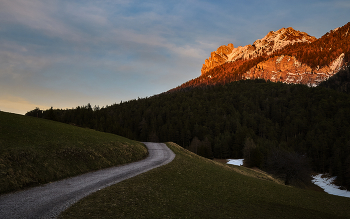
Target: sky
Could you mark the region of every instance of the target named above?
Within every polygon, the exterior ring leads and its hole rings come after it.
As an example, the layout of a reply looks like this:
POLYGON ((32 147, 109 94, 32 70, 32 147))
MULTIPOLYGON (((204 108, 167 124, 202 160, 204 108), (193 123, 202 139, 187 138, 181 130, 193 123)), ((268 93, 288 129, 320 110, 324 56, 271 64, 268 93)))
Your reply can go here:
POLYGON ((19 114, 23 114, 38 107, 42 109, 54 108, 69 109, 88 104, 101 107, 134 99, 149 97, 169 90, 189 80, 200 76, 203 63, 219 46, 233 43, 235 47, 244 46, 264 37, 270 31, 275 31, 285 27, 290 27, 307 33, 318 38, 331 30, 344 25, 350 21, 350 0, 306 0, 300 1, 268 0, 226 1, 170 0, 166 1, 100 0, 0 0, 0 110, 19 114))

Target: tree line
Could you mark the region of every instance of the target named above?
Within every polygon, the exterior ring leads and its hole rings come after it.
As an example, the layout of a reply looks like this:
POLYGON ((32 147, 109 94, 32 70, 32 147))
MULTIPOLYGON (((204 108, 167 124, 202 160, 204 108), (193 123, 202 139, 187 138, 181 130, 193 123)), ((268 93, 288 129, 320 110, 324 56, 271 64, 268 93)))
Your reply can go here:
POLYGON ((280 83, 268 82, 261 80, 244 80, 215 86, 211 85, 164 93, 154 96, 120 103, 100 108, 89 104, 71 109, 50 109, 43 111, 37 108, 25 115, 49 119, 116 134, 139 141, 146 141, 163 142, 172 141, 202 156, 209 158, 239 158, 246 157, 246 166, 254 166, 283 176, 287 185, 297 178, 303 179, 304 173, 293 170, 293 166, 304 166, 300 170, 308 170, 307 163, 315 172, 328 172, 337 177, 339 184, 350 187, 350 98, 348 94, 322 87, 310 88, 304 85, 291 85, 280 83), (282 171, 276 168, 276 162, 289 167, 282 171))

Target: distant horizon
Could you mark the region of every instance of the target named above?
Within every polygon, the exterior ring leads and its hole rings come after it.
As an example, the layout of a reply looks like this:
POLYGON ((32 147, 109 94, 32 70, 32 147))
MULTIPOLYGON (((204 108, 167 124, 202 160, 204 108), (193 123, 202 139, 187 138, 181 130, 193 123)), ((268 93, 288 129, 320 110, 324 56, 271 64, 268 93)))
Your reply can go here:
POLYGON ((61 109, 69 109, 88 104, 101 107, 112 104, 162 93, 178 86, 187 81, 200 76, 203 63, 219 46, 231 43, 236 47, 251 44, 256 40, 264 37, 268 32, 290 27, 318 38, 330 31, 349 23, 348 16, 350 1, 278 1, 274 0, 242 2, 236 1, 186 1, 168 2, 158 1, 154 2, 118 1, 82 1, 5 0, 0 2, 0 13, 2 18, 0 22, 0 110, 19 114, 23 114, 38 107, 42 109, 56 108, 61 109))

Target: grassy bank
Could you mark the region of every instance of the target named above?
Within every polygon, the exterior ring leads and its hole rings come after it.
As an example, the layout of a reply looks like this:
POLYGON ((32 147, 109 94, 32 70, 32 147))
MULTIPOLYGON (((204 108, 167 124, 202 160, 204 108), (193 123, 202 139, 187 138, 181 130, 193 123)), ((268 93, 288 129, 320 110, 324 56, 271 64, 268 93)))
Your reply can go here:
POLYGON ((60 218, 293 218, 350 218, 350 199, 329 195, 325 193, 299 189, 282 185, 266 175, 241 167, 230 166, 214 162, 197 156, 172 143, 167 144, 176 154, 175 160, 168 164, 127 180, 95 193, 80 201, 62 214, 60 218))
POLYGON ((142 159, 148 154, 147 150, 143 144, 115 135, 77 127, 52 121, 2 112, 0 110, 0 193, 18 190, 29 186, 41 184, 94 170, 127 163, 142 159))

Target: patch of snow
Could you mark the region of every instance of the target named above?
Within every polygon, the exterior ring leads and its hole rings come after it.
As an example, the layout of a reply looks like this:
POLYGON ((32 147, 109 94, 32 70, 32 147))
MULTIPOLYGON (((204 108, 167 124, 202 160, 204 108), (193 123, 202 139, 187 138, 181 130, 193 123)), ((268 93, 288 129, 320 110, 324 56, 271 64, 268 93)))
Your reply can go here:
POLYGON ((293 57, 294 59, 294 66, 299 67, 301 66, 301 62, 298 61, 298 59, 297 61, 295 57, 293 57))
POLYGON ((230 61, 234 61, 238 59, 243 57, 247 52, 248 48, 248 45, 247 45, 243 47, 241 46, 236 47, 238 48, 234 48, 230 54, 227 54, 227 60, 230 61))
POLYGON ((284 56, 285 55, 281 55, 276 61, 276 64, 278 64, 283 60, 284 56))
POLYGON ((326 193, 338 196, 341 196, 350 198, 350 191, 344 190, 339 189, 339 186, 334 185, 333 182, 334 181, 336 177, 326 177, 322 175, 324 174, 319 174, 315 176, 313 176, 312 182, 316 185, 322 188, 326 193))
POLYGON ((332 71, 336 71, 338 70, 342 67, 343 63, 343 62, 345 55, 343 52, 337 59, 333 61, 330 67, 332 71))
POLYGON ((317 84, 315 83, 308 83, 307 86, 310 87, 317 87, 317 84))
MULTIPOLYGON (((291 28, 283 28, 277 31, 270 31, 266 36, 261 39, 256 40, 252 45, 247 45, 243 47, 241 46, 232 49, 231 53, 225 55, 226 62, 231 62, 235 61, 240 58, 247 59, 253 58, 261 55, 266 52, 267 56, 278 50, 288 45, 289 44, 293 44, 297 42, 310 42, 310 36, 303 32, 297 31, 291 28), (297 39, 288 40, 289 36, 296 36, 297 39)), ((298 62, 294 64, 298 67, 298 62)))
POLYGON ((228 159, 227 165, 228 164, 239 166, 242 166, 243 164, 243 160, 245 159, 228 159))

